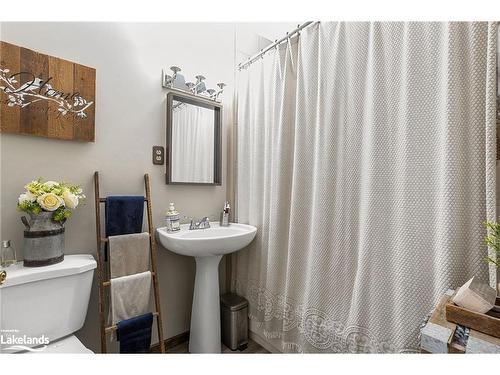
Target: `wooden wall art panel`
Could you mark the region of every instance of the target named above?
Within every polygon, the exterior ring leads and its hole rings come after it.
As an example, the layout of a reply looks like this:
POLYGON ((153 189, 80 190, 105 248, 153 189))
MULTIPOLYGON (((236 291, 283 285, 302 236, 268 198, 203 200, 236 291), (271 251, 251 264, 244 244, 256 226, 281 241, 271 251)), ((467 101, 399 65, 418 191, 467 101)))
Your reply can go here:
POLYGON ((4 133, 12 133, 25 134, 59 139, 95 142, 95 81, 96 73, 95 69, 37 52, 5 42, 0 41, 0 131, 4 133))

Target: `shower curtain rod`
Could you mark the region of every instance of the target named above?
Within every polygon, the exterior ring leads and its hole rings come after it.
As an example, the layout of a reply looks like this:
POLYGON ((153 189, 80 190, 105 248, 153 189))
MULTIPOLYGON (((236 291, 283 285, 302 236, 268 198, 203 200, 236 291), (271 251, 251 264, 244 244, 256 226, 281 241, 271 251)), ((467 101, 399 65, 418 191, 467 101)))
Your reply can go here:
POLYGON ((309 21, 298 25, 295 29, 290 32, 287 32, 286 36, 278 40, 263 49, 258 53, 250 57, 245 61, 238 64, 237 69, 240 70, 247 67, 267 52, 289 38, 298 33, 303 29, 313 23, 315 21, 309 21))

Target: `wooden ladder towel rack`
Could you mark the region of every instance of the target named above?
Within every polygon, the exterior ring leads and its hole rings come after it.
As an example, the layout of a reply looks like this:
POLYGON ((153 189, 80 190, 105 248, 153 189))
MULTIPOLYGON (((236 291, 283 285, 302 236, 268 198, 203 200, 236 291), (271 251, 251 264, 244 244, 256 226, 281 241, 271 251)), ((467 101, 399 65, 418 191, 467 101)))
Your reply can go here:
MULTIPOLYGON (((106 326, 106 307, 109 306, 109 301, 105 304, 107 288, 111 285, 110 277, 109 262, 105 262, 101 253, 103 250, 103 245, 108 242, 108 238, 102 236, 101 229, 101 215, 100 204, 106 202, 106 198, 99 197, 99 175, 97 170, 94 175, 95 202, 96 216, 97 266, 99 293, 99 311, 100 323, 101 345, 101 353, 107 353, 107 340, 106 335, 112 333, 117 329, 116 325, 106 326)), ((161 353, 165 353, 165 346, 163 336, 163 330, 160 306, 159 289, 156 265, 157 261, 156 258, 157 252, 152 215, 152 208, 149 175, 145 173, 144 177, 145 191, 146 195, 144 199, 146 204, 150 243, 150 269, 152 278, 155 308, 157 310, 152 313, 156 318, 159 344, 161 353)))

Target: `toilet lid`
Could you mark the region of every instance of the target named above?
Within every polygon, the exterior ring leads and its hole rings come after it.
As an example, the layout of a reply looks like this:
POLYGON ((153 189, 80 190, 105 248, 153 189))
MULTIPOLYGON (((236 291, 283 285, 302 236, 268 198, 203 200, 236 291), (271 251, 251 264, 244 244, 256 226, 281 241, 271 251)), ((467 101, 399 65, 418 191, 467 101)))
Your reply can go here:
POLYGON ((93 352, 85 347, 78 339, 75 335, 71 335, 64 338, 52 342, 44 348, 38 351, 28 352, 26 353, 33 354, 58 353, 81 354, 92 354, 93 352))

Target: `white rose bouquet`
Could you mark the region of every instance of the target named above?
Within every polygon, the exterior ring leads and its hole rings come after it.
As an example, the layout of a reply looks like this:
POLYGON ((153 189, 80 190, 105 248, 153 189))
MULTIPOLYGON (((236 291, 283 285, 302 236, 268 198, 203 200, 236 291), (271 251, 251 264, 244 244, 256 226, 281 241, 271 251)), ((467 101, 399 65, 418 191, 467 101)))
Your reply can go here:
POLYGON ((25 186, 26 191, 19 196, 18 201, 18 208, 22 211, 34 214, 38 214, 42 211, 53 212, 52 220, 62 222, 69 218, 72 214, 71 210, 75 209, 82 201, 86 198, 80 186, 70 184, 63 182, 48 181, 44 182, 41 178, 37 180, 32 181, 25 186))

